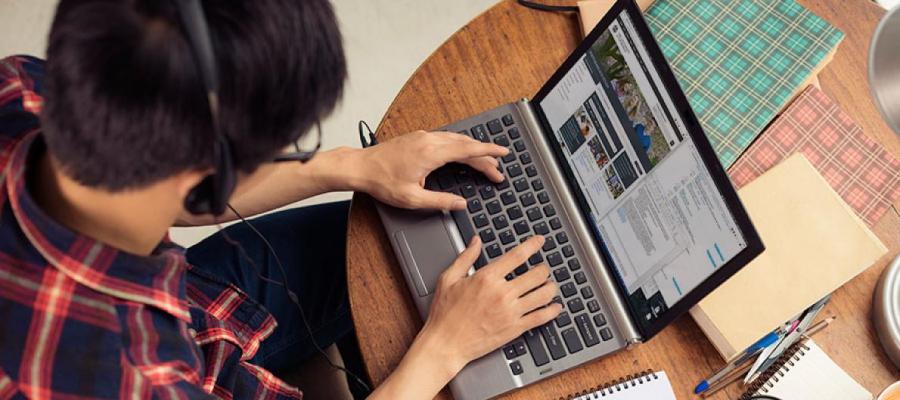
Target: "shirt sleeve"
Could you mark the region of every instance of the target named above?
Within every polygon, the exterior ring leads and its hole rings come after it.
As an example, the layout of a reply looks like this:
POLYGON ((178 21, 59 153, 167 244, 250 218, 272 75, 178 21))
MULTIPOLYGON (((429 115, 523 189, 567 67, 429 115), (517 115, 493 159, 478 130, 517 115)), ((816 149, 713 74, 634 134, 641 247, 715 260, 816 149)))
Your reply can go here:
POLYGON ((0 60, 0 148, 6 149, 9 144, 17 141, 26 134, 40 127, 39 117, 43 104, 43 99, 41 95, 44 73, 44 61, 28 56, 11 56, 0 60))

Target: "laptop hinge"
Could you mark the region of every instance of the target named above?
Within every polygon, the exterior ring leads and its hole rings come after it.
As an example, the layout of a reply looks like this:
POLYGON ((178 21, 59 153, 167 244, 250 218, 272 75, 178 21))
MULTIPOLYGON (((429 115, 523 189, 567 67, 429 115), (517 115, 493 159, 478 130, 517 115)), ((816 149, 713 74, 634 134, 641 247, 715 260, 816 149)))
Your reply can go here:
MULTIPOLYGON (((611 308, 610 313, 618 323, 623 338, 629 346, 641 342, 642 338, 631 317, 616 285, 613 277, 603 259, 600 250, 592 240, 593 236, 568 185, 566 180, 559 168, 547 168, 548 177, 552 186, 559 195, 559 199, 567 218, 573 225, 575 236, 586 253, 586 263, 591 266, 602 294, 607 303, 611 308)), ((546 166, 555 166, 557 162, 547 141, 532 105, 527 99, 521 99, 515 103, 537 148, 538 155, 546 166)))

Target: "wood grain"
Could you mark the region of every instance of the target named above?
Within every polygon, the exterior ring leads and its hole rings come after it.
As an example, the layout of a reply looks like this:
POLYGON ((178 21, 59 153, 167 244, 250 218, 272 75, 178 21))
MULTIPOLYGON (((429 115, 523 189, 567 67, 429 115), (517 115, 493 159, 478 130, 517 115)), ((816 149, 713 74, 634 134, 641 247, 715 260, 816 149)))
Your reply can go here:
MULTIPOLYGON (((577 44, 580 34, 576 16, 531 11, 506 0, 495 5, 454 34, 419 67, 394 100, 378 130, 381 141, 413 130, 434 128, 523 97, 531 97, 577 44)), ((349 290, 355 326, 369 376, 375 384, 382 382, 397 365, 423 323, 417 314, 370 197, 356 193, 351 211, 347 251, 349 290)), ((665 369, 669 375, 679 399, 692 398, 693 385, 724 363, 692 319, 685 314, 649 342, 551 378, 507 395, 511 399, 553 399, 645 369, 665 369)), ((881 350, 870 320, 872 289, 885 266, 900 250, 900 215, 893 209, 873 229, 890 249, 889 255, 837 291, 824 314, 839 316, 833 325, 816 336, 817 341, 841 366, 874 393, 898 379, 898 373, 881 350)), ((900 141, 882 121, 870 98, 865 70, 868 41, 883 11, 865 0, 797 0, 847 34, 833 61, 820 76, 822 87, 876 140, 900 157, 900 141)), ((736 398, 742 391, 735 384, 712 397, 716 399, 736 398)), ((446 389, 438 398, 450 399, 446 389)))

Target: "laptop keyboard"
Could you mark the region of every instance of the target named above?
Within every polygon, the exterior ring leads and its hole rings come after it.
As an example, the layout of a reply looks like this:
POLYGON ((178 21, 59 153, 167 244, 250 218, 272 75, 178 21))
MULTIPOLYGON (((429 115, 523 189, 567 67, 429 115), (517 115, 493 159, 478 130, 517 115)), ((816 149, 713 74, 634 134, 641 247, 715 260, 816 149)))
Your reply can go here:
POLYGON ((500 159, 500 167, 506 178, 502 183, 489 182, 481 173, 461 164, 451 164, 439 169, 428 177, 425 184, 429 189, 455 193, 467 198, 467 209, 451 213, 466 243, 476 234, 482 238, 483 250, 474 267, 479 269, 535 234, 545 235, 545 243, 540 251, 506 277, 508 281, 528 271, 530 267, 546 262, 560 288, 560 295, 553 300, 563 306, 563 312, 553 321, 528 332, 502 349, 515 376, 523 373, 523 362, 530 362, 539 367, 613 338, 613 333, 573 248, 568 228, 564 227, 542 179, 532 159, 532 153, 510 113, 459 132, 483 142, 490 142, 510 148, 510 153, 500 159))

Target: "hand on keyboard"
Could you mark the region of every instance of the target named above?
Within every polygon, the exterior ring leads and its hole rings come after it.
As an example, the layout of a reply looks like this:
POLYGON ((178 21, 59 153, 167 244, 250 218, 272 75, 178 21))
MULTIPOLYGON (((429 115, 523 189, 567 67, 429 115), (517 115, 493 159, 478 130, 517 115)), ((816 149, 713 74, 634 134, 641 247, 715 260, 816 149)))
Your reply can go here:
POLYGON ((361 176, 354 190, 366 192, 383 202, 400 208, 458 210, 466 207, 466 199, 455 194, 431 191, 424 188, 426 175, 450 162, 465 164, 482 173, 495 183, 505 179, 498 169, 499 164, 496 158, 504 156, 510 151, 506 148, 495 144, 479 142, 467 136, 454 133, 417 131, 398 137, 363 150, 358 167, 361 176))
POLYGON ((481 240, 476 236, 456 261, 441 275, 427 321, 419 338, 432 337, 440 345, 438 356, 455 369, 454 374, 466 364, 498 348, 519 336, 525 331, 547 323, 559 315, 562 310, 560 304, 551 303, 558 292, 557 285, 550 279, 550 267, 542 263, 512 280, 505 278, 514 270, 527 262, 528 258, 538 251, 545 242, 542 236, 532 237, 471 275, 466 274, 478 257, 482 246, 481 240))

